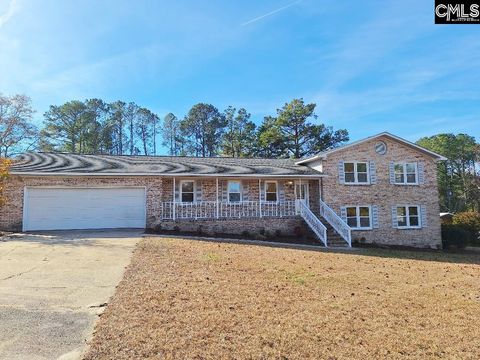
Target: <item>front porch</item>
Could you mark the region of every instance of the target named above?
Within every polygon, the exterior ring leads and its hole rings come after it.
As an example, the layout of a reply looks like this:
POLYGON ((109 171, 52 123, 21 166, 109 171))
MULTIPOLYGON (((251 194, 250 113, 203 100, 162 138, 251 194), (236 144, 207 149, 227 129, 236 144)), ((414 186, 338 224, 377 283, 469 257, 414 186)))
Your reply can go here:
MULTIPOLYGON (((260 220, 288 218, 301 218, 315 234, 324 246, 328 246, 327 238, 328 234, 341 237, 340 242, 345 241, 347 245, 351 247, 351 236, 350 229, 347 224, 321 200, 322 188, 320 179, 301 179, 279 178, 257 179, 215 178, 174 178, 165 180, 163 201, 159 204, 160 208, 158 212, 162 221, 180 223, 204 220, 252 220, 251 224, 260 220)), ((244 229, 239 232, 248 232, 248 226, 242 221, 244 229)))

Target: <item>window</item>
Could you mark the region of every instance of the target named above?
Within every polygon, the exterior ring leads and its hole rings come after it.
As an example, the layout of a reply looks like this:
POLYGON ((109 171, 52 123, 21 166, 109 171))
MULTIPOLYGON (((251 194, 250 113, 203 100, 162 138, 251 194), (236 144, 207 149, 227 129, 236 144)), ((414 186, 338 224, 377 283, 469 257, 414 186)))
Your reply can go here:
POLYGON ((395 179, 395 184, 417 184, 418 181, 417 176, 417 163, 397 163, 394 165, 395 179))
POLYGON ((347 224, 354 229, 369 229, 373 226, 371 226, 370 210, 370 206, 355 206, 353 207, 346 207, 347 224))
POLYGON ((228 184, 228 201, 231 202, 240 202, 241 200, 241 185, 239 181, 229 181, 228 184))
POLYGON ((277 182, 273 181, 266 181, 265 184, 265 197, 266 201, 271 202, 277 202, 277 182))
POLYGON ((367 162, 345 162, 344 165, 345 183, 356 184, 369 184, 368 177, 368 166, 367 162))
POLYGON ((183 180, 182 182, 181 180, 180 188, 181 194, 180 196, 181 202, 194 202, 194 181, 192 180, 183 180))
POLYGON ((420 227, 419 212, 419 206, 397 206, 397 228, 416 228, 420 227))

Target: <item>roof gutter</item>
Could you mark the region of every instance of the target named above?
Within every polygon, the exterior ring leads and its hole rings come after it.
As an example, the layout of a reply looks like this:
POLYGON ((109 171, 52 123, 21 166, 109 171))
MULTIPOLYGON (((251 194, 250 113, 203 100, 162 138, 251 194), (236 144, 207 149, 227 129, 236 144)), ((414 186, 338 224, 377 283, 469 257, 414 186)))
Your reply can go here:
POLYGON ((208 177, 237 178, 293 178, 291 179, 300 178, 316 178, 325 177, 328 176, 322 173, 304 175, 306 174, 288 175, 262 174, 193 174, 183 173, 175 174, 153 173, 59 173, 29 172, 10 172, 10 175, 21 176, 46 176, 50 177, 55 176, 62 176, 99 177, 117 177, 140 176, 146 176, 153 177, 151 176, 172 177, 208 177))

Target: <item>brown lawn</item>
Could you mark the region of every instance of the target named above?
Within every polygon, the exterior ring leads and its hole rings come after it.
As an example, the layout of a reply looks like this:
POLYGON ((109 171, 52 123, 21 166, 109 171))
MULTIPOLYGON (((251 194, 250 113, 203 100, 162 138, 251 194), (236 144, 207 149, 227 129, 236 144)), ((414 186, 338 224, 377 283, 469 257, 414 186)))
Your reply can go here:
POLYGON ((170 359, 427 359, 435 358, 458 359, 480 359, 480 259, 478 255, 469 255, 383 250, 358 250, 347 253, 323 252, 177 239, 148 238, 140 243, 121 283, 99 322, 86 359, 132 359, 147 358, 170 359))

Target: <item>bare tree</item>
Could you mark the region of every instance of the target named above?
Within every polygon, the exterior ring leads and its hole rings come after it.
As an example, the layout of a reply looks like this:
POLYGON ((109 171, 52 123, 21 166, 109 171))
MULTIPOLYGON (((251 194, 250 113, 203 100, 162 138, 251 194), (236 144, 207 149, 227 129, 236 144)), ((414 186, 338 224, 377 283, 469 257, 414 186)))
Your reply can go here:
POLYGON ((24 95, 4 96, 0 93, 0 156, 7 157, 14 151, 19 151, 28 145, 29 140, 37 136, 38 132, 36 126, 31 123, 34 112, 31 106, 31 99, 24 95))

